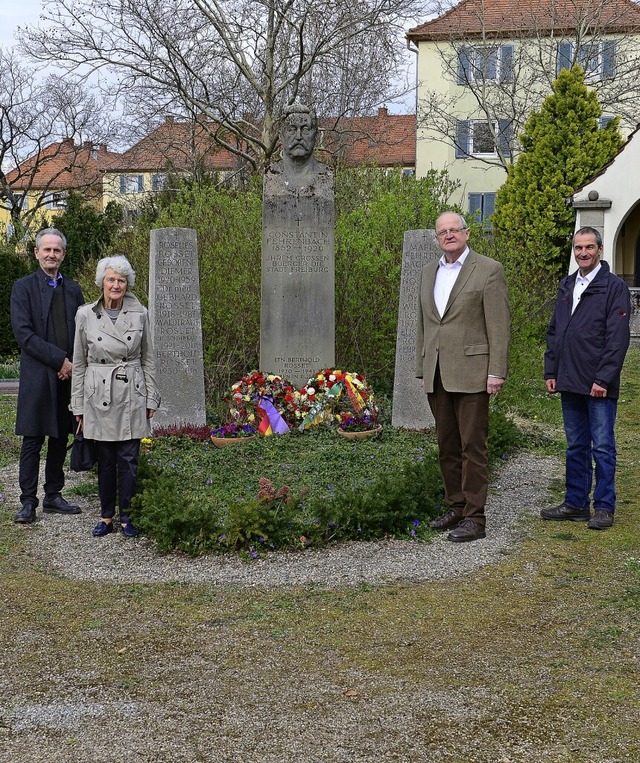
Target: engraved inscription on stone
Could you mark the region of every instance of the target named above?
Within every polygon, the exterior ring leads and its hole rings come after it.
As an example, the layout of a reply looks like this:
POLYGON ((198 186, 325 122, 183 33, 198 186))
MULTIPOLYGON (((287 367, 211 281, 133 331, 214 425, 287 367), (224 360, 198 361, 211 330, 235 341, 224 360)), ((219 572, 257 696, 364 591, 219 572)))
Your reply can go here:
POLYGON ((333 366, 335 357, 335 293, 333 177, 328 168, 318 164, 318 172, 309 185, 291 185, 289 178, 276 167, 268 169, 265 176, 263 210, 260 352, 260 367, 262 371, 280 374, 297 385, 305 384, 310 377, 320 369, 333 366))
POLYGON ((199 277, 196 232, 190 229, 170 228, 151 230, 150 276, 149 281, 149 306, 157 358, 157 375, 163 403, 153 420, 154 427, 185 424, 202 426, 206 423, 199 277))
POLYGON ((419 303, 419 284, 422 267, 430 261, 440 257, 441 253, 435 241, 433 230, 407 230, 404 236, 396 349, 392 420, 392 426, 410 429, 420 429, 433 426, 434 422, 426 397, 416 377, 416 332, 419 303))

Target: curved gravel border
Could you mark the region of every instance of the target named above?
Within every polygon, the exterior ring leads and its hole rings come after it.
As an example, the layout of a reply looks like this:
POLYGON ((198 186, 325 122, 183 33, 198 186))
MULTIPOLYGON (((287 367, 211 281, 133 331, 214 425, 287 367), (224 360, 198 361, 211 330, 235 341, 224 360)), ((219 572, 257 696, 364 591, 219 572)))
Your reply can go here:
MULTIPOLYGON (((495 472, 490 488, 487 509, 487 538, 470 543, 454 544, 446 540, 446 533, 440 534, 430 543, 393 540, 377 542, 350 542, 319 550, 308 550, 297 553, 272 553, 256 560, 246 561, 235 555, 213 555, 195 558, 178 555, 158 556, 148 539, 126 540, 118 532, 96 540, 90 534, 99 514, 97 499, 80 499, 84 512, 75 516, 43 515, 39 507, 37 523, 23 528, 31 537, 27 552, 34 562, 73 580, 106 581, 125 583, 183 582, 238 587, 276 587, 314 584, 331 587, 364 583, 375 584, 409 581, 441 580, 471 572, 498 561, 512 551, 522 534, 522 518, 535 515, 548 501, 549 482, 561 474, 559 460, 524 452, 509 459, 495 472)), ((2 478, 6 485, 17 487, 6 490, 4 506, 12 512, 18 505, 17 466, 3 471, 2 478)), ((84 476, 69 473, 68 485, 84 481, 84 476)))

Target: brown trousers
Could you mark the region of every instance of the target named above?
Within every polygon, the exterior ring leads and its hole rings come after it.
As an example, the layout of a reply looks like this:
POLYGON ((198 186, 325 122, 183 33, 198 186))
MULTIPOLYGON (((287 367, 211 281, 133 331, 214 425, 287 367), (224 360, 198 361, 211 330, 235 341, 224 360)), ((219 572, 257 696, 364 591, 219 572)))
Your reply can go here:
POLYGON ((488 490, 488 451, 487 447, 489 408, 489 393, 452 393, 445 390, 437 367, 434 382, 434 392, 428 394, 428 401, 435 420, 437 441, 439 446, 439 462, 445 489, 445 501, 448 507, 465 518, 472 518, 484 527, 485 523, 484 509, 488 490))

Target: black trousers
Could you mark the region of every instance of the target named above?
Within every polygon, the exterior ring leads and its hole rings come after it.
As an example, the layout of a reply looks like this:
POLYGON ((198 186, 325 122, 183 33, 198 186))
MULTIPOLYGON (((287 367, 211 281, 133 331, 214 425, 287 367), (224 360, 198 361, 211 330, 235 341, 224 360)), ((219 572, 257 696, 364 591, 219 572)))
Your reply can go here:
POLYGON ((136 492, 138 471, 140 443, 139 439, 112 442, 102 441, 96 441, 98 461, 98 484, 101 507, 101 518, 114 518, 116 511, 116 498, 118 502, 120 519, 123 522, 127 520, 131 502, 136 492))
MULTIPOLYGON (((68 408, 70 396, 70 382, 58 382, 58 397, 56 403, 57 419, 60 437, 48 437, 45 473, 44 493, 46 498, 54 498, 60 494, 65 484, 64 466, 67 450, 68 438, 72 425, 72 418, 68 408)), ((23 436, 19 464, 19 481, 21 492, 20 500, 23 505, 28 501, 38 504, 37 487, 40 465, 40 455, 46 436, 23 436)))

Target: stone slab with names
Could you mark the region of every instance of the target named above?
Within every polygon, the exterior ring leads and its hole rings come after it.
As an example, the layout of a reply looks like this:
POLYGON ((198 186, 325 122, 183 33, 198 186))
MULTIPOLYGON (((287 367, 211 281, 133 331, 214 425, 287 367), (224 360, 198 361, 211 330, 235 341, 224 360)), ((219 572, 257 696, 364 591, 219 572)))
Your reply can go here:
POLYGON ((328 167, 318 164, 319 170, 308 184, 298 185, 289 182, 287 174, 270 167, 265 173, 263 203, 261 303, 260 347, 260 369, 264 372, 276 373, 301 386, 320 369, 333 367, 335 362, 335 282, 333 174, 328 167))
POLYGON ((415 360, 416 354, 416 334, 419 305, 419 284, 422 267, 431 261, 439 259, 442 254, 435 240, 434 229, 407 230, 404 235, 396 348, 392 417, 392 426, 410 429, 420 429, 433 427, 434 420, 425 395, 416 376, 415 360))
POLYGON ((205 426, 206 419, 199 273, 196 230, 181 228, 165 228, 151 231, 149 286, 149 309, 156 354, 156 375, 162 399, 161 406, 152 421, 154 427, 181 425, 205 426))

